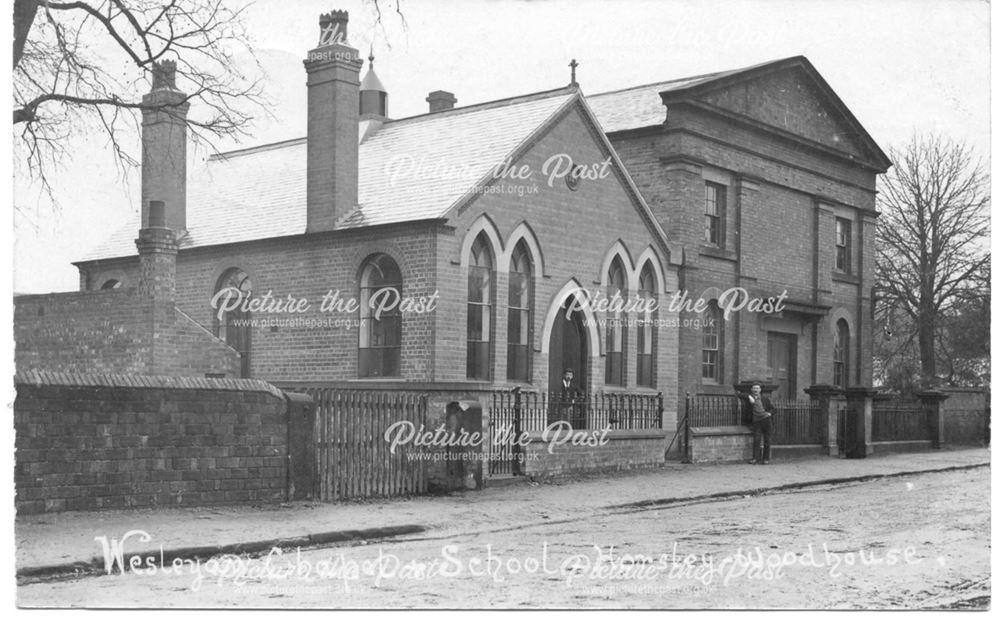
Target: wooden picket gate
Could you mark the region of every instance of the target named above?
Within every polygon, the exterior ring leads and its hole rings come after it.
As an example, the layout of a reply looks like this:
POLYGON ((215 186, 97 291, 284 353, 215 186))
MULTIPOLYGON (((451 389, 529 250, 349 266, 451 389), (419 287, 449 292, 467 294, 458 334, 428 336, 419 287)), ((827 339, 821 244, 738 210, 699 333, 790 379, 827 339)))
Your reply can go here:
POLYGON ((385 432, 394 422, 409 421, 418 430, 427 423, 427 398, 425 394, 385 391, 344 390, 329 388, 306 388, 305 392, 312 395, 317 405, 315 432, 316 450, 315 496, 323 502, 365 497, 426 493, 427 448, 407 444, 398 446, 394 452, 390 452, 390 442, 385 439, 385 432))

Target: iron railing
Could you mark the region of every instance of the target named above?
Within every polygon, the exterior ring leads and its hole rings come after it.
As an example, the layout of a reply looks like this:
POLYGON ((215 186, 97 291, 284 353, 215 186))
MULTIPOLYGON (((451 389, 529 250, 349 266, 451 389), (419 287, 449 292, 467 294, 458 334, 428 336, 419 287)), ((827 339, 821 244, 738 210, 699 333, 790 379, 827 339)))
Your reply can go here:
POLYGON ((811 445, 824 443, 826 415, 820 413, 819 401, 809 400, 777 400, 772 402, 775 408, 772 422, 773 430, 772 443, 776 445, 811 445))
MULTIPOLYGON (((823 444, 825 417, 820 413, 819 402, 810 400, 775 400, 772 421, 773 431, 772 443, 778 445, 823 444)), ((750 419, 742 403, 736 395, 695 394, 688 396, 686 411, 689 426, 694 428, 748 425, 750 419)))
POLYGON ((744 424, 743 411, 739 399, 734 395, 693 394, 687 397, 687 414, 689 426, 693 428, 731 426, 744 424))
POLYGON ((662 393, 643 394, 602 392, 569 396, 556 393, 529 391, 514 389, 493 392, 489 415, 490 436, 488 474, 493 475, 520 474, 522 455, 519 443, 525 432, 540 432, 557 423, 564 422, 576 430, 609 430, 662 429, 663 402, 662 393))

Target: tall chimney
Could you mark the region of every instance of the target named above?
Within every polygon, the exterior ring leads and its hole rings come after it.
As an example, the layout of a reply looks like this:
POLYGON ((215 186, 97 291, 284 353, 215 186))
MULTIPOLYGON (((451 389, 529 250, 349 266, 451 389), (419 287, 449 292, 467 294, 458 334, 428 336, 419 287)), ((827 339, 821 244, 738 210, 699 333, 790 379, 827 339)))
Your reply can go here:
POLYGON ((356 50, 347 44, 348 12, 334 11, 320 16, 320 36, 318 46, 309 53, 304 63, 307 74, 308 99, 307 140, 307 233, 334 229, 338 211, 344 213, 357 206, 358 198, 358 133, 359 111, 359 73, 363 63, 356 50))
POLYGON ((186 95, 178 90, 175 83, 176 65, 174 61, 165 60, 153 63, 153 81, 151 91, 143 96, 141 194, 142 228, 149 227, 149 204, 154 201, 166 204, 166 226, 178 232, 186 230, 186 117, 189 106, 186 95))
POLYGON ((439 90, 430 93, 425 100, 429 103, 429 111, 431 113, 453 109, 457 100, 454 94, 446 91, 439 90))
POLYGON ((178 247, 174 230, 169 228, 167 218, 169 211, 163 201, 153 200, 144 205, 143 211, 147 216, 147 222, 140 231, 136 243, 140 258, 140 273, 138 287, 140 295, 153 299, 154 304, 173 303, 175 296, 176 258, 178 247))

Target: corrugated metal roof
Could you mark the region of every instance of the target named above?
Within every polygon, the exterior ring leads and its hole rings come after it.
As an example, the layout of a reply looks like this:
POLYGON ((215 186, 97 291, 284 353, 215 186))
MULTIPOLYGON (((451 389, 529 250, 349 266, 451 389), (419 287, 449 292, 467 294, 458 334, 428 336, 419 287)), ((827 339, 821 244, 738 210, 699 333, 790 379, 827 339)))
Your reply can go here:
MULTIPOLYGON (((491 170, 501 163, 539 127, 576 96, 575 90, 559 90, 386 122, 359 145, 359 206, 342 214, 337 227, 352 228, 441 217, 491 170)), ((306 142, 304 138, 215 156, 188 177, 187 221, 189 233, 180 240, 181 249, 302 234, 306 228, 306 142)), ((80 261, 130 256, 136 254, 135 243, 140 223, 136 216, 80 261)))

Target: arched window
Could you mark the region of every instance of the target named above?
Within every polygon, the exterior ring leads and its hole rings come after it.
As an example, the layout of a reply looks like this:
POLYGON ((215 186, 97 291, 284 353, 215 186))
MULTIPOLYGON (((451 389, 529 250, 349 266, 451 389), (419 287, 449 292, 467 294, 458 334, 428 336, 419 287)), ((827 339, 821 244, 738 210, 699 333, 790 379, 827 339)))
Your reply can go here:
POLYGON ((718 383, 722 381, 723 354, 724 345, 723 332, 723 324, 721 312, 716 301, 711 301, 703 315, 702 324, 702 375, 703 381, 718 383))
MULTIPOLYGON (((626 382, 624 366, 624 359, 626 355, 625 343, 627 331, 624 319, 625 315, 621 312, 609 312, 607 316, 606 373, 606 384, 624 386, 626 382)), ((617 295, 623 305, 628 299, 628 293, 625 270, 620 258, 616 257, 610 266, 607 292, 609 303, 618 303, 615 299, 617 295)))
POLYGON ((494 259, 485 235, 481 233, 472 245, 468 269, 467 340, 467 378, 472 379, 488 380, 491 376, 492 313, 494 278, 494 259))
POLYGON ((122 286, 122 282, 117 279, 111 278, 104 282, 101 286, 100 290, 107 290, 120 288, 122 286))
POLYGON ((516 246, 511 258, 508 289, 507 380, 525 382, 530 381, 530 344, 532 332, 533 280, 533 266, 530 253, 522 240, 516 246))
POLYGON ((838 387, 847 387, 849 384, 849 327, 847 323, 844 319, 839 319, 834 332, 833 358, 834 372, 834 385, 838 387))
POLYGON ((376 254, 368 258, 362 268, 359 283, 360 320, 359 337, 359 377, 398 377, 400 373, 401 334, 402 330, 399 306, 402 293, 402 277, 398 266, 392 258, 384 254, 376 254), (384 311, 379 307, 387 307, 384 311))
MULTIPOLYGON (((639 315, 640 320, 637 335, 637 372, 636 379, 637 385, 650 387, 654 386, 654 371, 653 362, 655 346, 655 330, 653 326, 654 310, 644 310, 639 315)), ((654 274, 651 265, 647 262, 640 274, 638 295, 643 303, 642 308, 646 308, 650 300, 656 298, 656 290, 654 274)))
POLYGON ((231 268, 221 276, 216 286, 213 301, 215 335, 223 339, 241 355, 241 377, 246 378, 250 377, 251 359, 251 327, 249 321, 251 314, 243 309, 243 301, 252 294, 252 285, 248 274, 239 268, 231 268))

